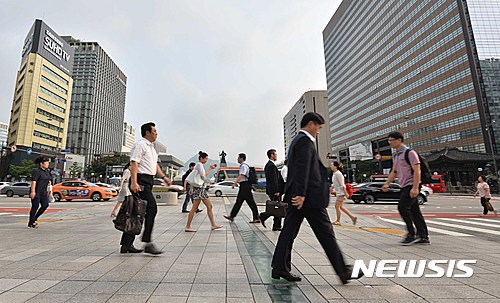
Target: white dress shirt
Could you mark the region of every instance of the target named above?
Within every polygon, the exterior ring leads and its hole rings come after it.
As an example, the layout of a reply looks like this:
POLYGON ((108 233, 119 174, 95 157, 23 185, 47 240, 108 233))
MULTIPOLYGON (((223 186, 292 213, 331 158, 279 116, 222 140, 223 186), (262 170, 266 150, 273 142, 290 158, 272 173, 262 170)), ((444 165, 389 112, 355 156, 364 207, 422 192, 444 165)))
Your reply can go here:
POLYGON ((145 138, 141 138, 138 142, 136 142, 132 148, 130 156, 130 160, 138 163, 138 173, 143 174, 155 176, 157 167, 158 159, 158 155, 154 147, 154 144, 145 138))

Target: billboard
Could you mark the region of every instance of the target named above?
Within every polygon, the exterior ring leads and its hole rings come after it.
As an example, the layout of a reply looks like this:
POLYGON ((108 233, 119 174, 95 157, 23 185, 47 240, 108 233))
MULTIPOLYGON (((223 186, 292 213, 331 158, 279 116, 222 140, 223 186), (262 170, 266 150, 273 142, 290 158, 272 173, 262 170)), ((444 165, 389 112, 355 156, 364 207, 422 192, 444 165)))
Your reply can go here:
POLYGON ((37 19, 31 28, 26 38, 25 39, 22 54, 23 62, 30 53, 36 53, 43 57, 64 72, 70 76, 72 75, 74 50, 69 44, 58 35, 46 24, 41 20, 37 19))
POLYGON ((367 141, 359 143, 358 143, 349 147, 349 155, 350 161, 359 160, 369 160, 373 159, 372 145, 371 141, 367 141))

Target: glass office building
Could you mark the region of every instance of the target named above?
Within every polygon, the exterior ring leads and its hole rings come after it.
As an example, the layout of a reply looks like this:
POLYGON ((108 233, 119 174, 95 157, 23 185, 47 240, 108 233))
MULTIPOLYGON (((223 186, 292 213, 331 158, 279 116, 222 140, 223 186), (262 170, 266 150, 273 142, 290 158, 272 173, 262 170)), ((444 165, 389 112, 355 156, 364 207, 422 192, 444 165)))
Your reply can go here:
POLYGON ((403 132, 410 146, 423 153, 449 146, 472 152, 490 152, 496 141, 500 144, 500 68, 500 0, 404 0, 358 1, 344 0, 323 31, 332 148, 334 153, 346 154, 350 146, 371 141, 379 149, 374 151, 383 155, 390 154, 390 148, 382 143, 390 131, 399 130, 403 132))

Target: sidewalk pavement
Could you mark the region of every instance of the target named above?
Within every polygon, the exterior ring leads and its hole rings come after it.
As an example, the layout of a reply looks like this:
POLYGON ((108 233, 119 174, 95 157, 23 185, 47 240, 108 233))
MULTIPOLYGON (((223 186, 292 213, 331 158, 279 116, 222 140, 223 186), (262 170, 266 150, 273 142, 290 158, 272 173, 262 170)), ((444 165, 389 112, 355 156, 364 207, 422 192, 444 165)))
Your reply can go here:
MULTIPOLYGON (((187 215, 181 213, 181 206, 160 206, 153 234, 155 244, 165 252, 157 257, 144 254, 119 254, 120 232, 114 229, 109 216, 114 203, 89 204, 88 208, 76 209, 47 214, 37 230, 27 229, 25 222, 1 225, 2 243, 0 250, 0 302, 168 302, 218 302, 236 303, 257 302, 364 302, 500 302, 500 244, 473 237, 456 237, 431 234, 432 245, 416 246, 402 246, 398 243, 404 233, 396 227, 370 216, 360 216, 356 226, 343 222, 343 226, 335 227, 336 237, 349 265, 357 259, 365 260, 398 259, 477 259, 477 264, 473 266, 474 274, 471 278, 363 278, 342 286, 308 225, 305 221, 294 245, 293 272, 302 276, 303 280, 297 283, 289 283, 283 280, 272 280, 270 276, 270 262, 279 233, 248 222, 252 213, 245 204, 233 224, 222 218, 231 208, 234 198, 213 198, 216 221, 225 225, 221 230, 211 231, 205 211, 196 215, 193 226, 199 232, 189 233, 184 232, 187 215)), ((332 218, 334 214, 333 204, 329 210, 332 218)), ((136 248, 142 244, 136 239, 136 248)))

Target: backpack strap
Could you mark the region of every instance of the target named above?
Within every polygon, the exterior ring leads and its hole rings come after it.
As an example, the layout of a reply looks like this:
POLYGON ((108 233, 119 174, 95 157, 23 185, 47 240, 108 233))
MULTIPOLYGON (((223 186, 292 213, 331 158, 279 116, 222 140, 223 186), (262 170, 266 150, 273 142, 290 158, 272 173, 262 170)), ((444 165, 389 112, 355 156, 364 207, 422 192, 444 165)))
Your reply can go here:
POLYGON ((412 149, 408 148, 405 150, 405 154, 404 156, 405 160, 409 166, 410 167, 412 176, 413 176, 414 171, 411 164, 409 157, 409 154, 411 150, 412 149))

